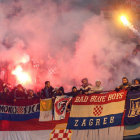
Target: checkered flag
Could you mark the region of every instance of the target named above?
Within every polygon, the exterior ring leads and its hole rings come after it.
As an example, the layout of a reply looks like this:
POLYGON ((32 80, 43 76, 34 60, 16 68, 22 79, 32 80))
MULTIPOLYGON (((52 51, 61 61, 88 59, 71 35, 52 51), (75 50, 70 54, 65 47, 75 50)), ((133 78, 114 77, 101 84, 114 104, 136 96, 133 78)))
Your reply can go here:
POLYGON ((99 106, 94 107, 93 112, 94 115, 96 116, 100 116, 103 110, 103 107, 101 105, 99 106))
POLYGON ((50 136, 50 140, 70 140, 71 139, 72 131, 68 129, 61 129, 63 130, 59 129, 55 129, 51 132, 50 136))
POLYGON ((23 114, 24 112, 24 108, 22 106, 18 106, 17 109, 17 114, 23 114))

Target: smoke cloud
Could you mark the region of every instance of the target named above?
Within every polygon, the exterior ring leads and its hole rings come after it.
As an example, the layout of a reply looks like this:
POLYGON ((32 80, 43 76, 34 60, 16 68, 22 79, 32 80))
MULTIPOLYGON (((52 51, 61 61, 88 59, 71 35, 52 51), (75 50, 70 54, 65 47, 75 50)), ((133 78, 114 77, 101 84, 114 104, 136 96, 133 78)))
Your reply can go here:
POLYGON ((85 4, 84 0, 73 0, 69 2, 62 0, 53 1, 39 0, 26 0, 22 1, 0 0, 0 55, 1 61, 7 61, 15 65, 18 64, 24 55, 28 54, 30 58, 40 64, 40 68, 34 73, 38 73, 39 80, 42 86, 43 86, 44 81, 49 80, 54 87, 59 86, 64 86, 66 90, 70 90, 73 85, 80 86, 82 78, 87 77, 92 85, 97 80, 101 80, 103 83, 104 89, 109 89, 113 88, 119 84, 123 76, 127 76, 131 80, 140 76, 138 73, 139 66, 138 61, 135 61, 131 54, 133 49, 135 48, 135 44, 130 41, 124 41, 117 28, 113 24, 113 22, 109 21, 103 17, 99 9, 106 3, 96 1, 87 0, 85 4))

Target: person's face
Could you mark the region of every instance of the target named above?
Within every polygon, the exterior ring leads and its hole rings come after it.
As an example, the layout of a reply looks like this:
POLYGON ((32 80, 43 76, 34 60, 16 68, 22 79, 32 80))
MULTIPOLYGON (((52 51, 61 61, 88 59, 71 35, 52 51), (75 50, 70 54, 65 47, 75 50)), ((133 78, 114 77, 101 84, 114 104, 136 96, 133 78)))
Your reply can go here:
POLYGON ((85 86, 88 82, 87 80, 83 80, 82 82, 85 86))
POLYGON ((137 85, 139 85, 139 81, 137 80, 135 80, 134 84, 137 85))
POLYGON ((19 92, 20 91, 23 91, 23 88, 22 87, 18 87, 19 92))
POLYGON ((59 92, 59 89, 55 89, 55 91, 58 95, 59 92))
POLYGON ((77 92, 77 89, 75 88, 73 88, 73 92, 77 92))
POLYGON ((45 86, 48 87, 50 87, 50 82, 47 82, 45 86))
POLYGON ((122 83, 125 84, 129 83, 128 82, 128 81, 125 77, 123 80, 122 78, 122 83))
POLYGON ((30 96, 33 96, 33 92, 31 90, 29 93, 30 96))
POLYGON ((96 85, 98 88, 101 84, 101 82, 100 81, 96 81, 96 85))
POLYGON ((4 92, 7 92, 9 90, 6 88, 4 88, 4 92))

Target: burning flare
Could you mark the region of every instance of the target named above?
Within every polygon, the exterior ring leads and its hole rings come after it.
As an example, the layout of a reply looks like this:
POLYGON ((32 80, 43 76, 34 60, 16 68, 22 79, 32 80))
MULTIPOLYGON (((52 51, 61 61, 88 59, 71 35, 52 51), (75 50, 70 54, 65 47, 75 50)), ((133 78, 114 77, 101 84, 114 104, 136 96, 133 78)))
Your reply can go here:
POLYGON ((138 36, 140 37, 140 34, 138 30, 134 27, 132 23, 129 22, 126 16, 122 15, 121 17, 120 15, 120 19, 124 26, 126 26, 133 32, 138 36))
POLYGON ((18 65, 12 72, 12 74, 16 76, 17 82, 24 85, 27 84, 31 83, 31 81, 32 81, 30 76, 26 71, 25 73, 20 65, 18 65))
POLYGON ((120 19, 125 26, 130 26, 130 22, 128 21, 126 16, 122 15, 120 18, 120 19))

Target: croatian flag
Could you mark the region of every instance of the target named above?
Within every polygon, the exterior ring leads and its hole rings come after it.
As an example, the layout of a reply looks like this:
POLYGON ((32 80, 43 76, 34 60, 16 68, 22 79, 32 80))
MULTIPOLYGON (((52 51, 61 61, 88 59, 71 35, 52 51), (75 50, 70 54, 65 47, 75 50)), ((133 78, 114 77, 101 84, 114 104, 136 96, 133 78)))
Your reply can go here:
POLYGON ((0 120, 18 121, 23 121, 32 119, 39 118, 40 107, 40 103, 39 99, 33 99, 35 100, 31 99, 28 100, 24 99, 20 99, 15 102, 10 100, 0 100, 0 120))
POLYGON ((105 94, 100 94, 84 95, 80 95, 75 98, 74 98, 70 115, 67 128, 70 129, 80 130, 91 129, 98 129, 110 127, 123 125, 123 118, 125 103, 126 95, 126 91, 114 92, 116 91, 105 94))
MULTIPOLYGON (((68 117, 67 115, 66 119, 59 121, 53 121, 41 122, 39 121, 40 107, 40 100, 38 99, 20 100, 20 99, 15 102, 11 100, 0 100, 0 140, 44 140, 50 140, 50 135, 52 132, 52 135, 57 132, 53 132, 53 129, 54 131, 56 125, 59 124, 67 123, 68 117)), ((49 111, 52 105, 51 106, 51 101, 46 100, 43 102, 45 107, 46 105, 46 104, 50 103, 50 107, 48 106, 44 108, 42 106, 42 110, 48 110, 44 112, 46 112, 49 111)), ((47 115, 44 115, 49 117, 48 113, 47 115)), ((64 135, 64 139, 66 137, 68 137, 64 135)), ((63 130, 64 132, 62 133, 65 133, 65 131, 63 130)), ((55 137, 55 136, 56 135, 52 136, 55 137)), ((45 119, 47 118, 46 116, 45 119)))

